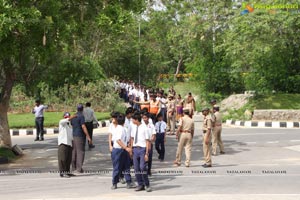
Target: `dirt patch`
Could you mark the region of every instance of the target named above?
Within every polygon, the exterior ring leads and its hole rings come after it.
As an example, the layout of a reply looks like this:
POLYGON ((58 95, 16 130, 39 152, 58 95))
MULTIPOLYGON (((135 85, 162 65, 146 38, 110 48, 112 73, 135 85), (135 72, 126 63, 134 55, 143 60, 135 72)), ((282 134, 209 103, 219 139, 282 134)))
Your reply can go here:
POLYGON ((245 106, 254 95, 252 94, 233 94, 235 95, 231 95, 227 98, 223 100, 222 101, 220 104, 222 111, 225 112, 229 110, 237 110, 245 106))

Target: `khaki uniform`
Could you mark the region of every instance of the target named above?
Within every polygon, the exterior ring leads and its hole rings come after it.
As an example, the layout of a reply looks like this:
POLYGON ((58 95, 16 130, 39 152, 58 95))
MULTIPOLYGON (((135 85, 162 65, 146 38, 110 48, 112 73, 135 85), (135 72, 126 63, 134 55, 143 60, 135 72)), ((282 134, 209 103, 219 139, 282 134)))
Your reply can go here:
POLYGON ((211 157, 211 137, 212 133, 208 134, 208 130, 212 131, 212 122, 211 115, 209 114, 206 116, 204 116, 203 127, 203 149, 205 164, 210 165, 212 164, 211 157), (206 145, 205 140, 206 142, 207 137, 209 137, 209 143, 210 144, 206 145))
POLYGON ((180 117, 179 126, 181 127, 180 131, 179 138, 178 146, 176 154, 176 162, 180 165, 181 163, 182 151, 185 146, 185 151, 186 159, 185 164, 186 166, 190 166, 191 153, 192 143, 192 138, 193 140, 192 134, 194 130, 194 120, 189 117, 190 116, 184 115, 181 119, 180 117))
POLYGON ((222 118, 221 113, 217 111, 217 112, 214 113, 215 121, 213 129, 213 151, 212 151, 214 155, 216 154, 217 150, 217 146, 219 146, 220 150, 220 152, 224 152, 224 146, 221 138, 222 126, 222 118))
POLYGON ((171 134, 175 134, 175 130, 176 116, 175 105, 175 101, 173 100, 169 101, 168 100, 167 107, 167 121, 168 129, 170 129, 171 134))

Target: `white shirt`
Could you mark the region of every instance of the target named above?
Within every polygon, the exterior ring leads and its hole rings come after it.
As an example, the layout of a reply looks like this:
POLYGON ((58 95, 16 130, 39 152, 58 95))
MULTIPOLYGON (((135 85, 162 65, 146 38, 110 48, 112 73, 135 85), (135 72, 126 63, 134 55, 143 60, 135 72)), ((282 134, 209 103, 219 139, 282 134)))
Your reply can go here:
POLYGON ((152 135, 156 135, 155 125, 154 127, 153 123, 147 123, 149 124, 145 124, 148 129, 148 132, 150 140, 151 140, 152 136, 152 135))
POLYGON ((165 133, 167 127, 167 123, 166 125, 165 121, 161 120, 163 121, 160 121, 156 122, 155 127, 156 132, 158 133, 165 133), (160 129, 160 132, 159 131, 160 129))
POLYGON ((127 135, 126 138, 128 138, 128 141, 126 142, 129 142, 131 137, 131 134, 132 126, 134 126, 133 121, 132 123, 131 117, 129 120, 126 116, 125 120, 124 127, 126 131, 127 135))
POLYGON ((40 105, 39 106, 35 106, 32 112, 34 114, 35 114, 36 119, 38 117, 44 117, 44 109, 47 109, 48 107, 49 106, 40 105))
POLYGON ((162 108, 166 108, 167 99, 163 98, 161 98, 160 102, 161 100, 161 105, 160 103, 161 107, 162 108))
POLYGON ((67 145, 72 146, 73 135, 72 132, 72 127, 70 121, 67 119, 61 119, 59 123, 59 128, 58 141, 58 145, 63 144, 67 145))
POLYGON ((126 145, 127 144, 127 140, 126 135, 127 135, 126 131, 124 127, 120 125, 117 125, 116 129, 115 127, 114 139, 112 140, 113 142, 113 148, 121 149, 122 148, 118 143, 117 141, 120 140, 126 145))
POLYGON ((131 133, 131 137, 133 140, 133 147, 138 147, 136 146, 142 147, 146 147, 146 140, 150 140, 149 135, 149 130, 145 124, 140 124, 139 127, 136 126, 138 125, 134 125, 132 128, 131 133), (136 132, 138 128, 138 130, 138 137, 136 142, 136 132))
POLYGON ((111 137, 113 143, 114 139, 115 135, 116 137, 117 127, 119 126, 115 126, 112 122, 109 126, 109 130, 108 130, 110 134, 111 132, 112 138, 111 137))

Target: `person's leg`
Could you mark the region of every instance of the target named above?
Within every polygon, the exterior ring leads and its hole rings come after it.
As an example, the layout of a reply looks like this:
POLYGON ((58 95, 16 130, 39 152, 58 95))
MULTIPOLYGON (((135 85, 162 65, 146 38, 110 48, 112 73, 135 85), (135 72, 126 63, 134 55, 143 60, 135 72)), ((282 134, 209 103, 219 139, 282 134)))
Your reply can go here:
POLYGON ((157 152, 159 155, 159 157, 157 158, 161 159, 161 155, 160 142, 160 136, 159 135, 161 134, 156 134, 155 148, 157 152))
POLYGON ((82 137, 78 137, 78 142, 77 140, 78 145, 77 152, 77 157, 76 168, 78 172, 83 172, 82 165, 83 167, 84 159, 85 155, 84 140, 82 137))
POLYGON ((138 186, 143 186, 143 180, 141 175, 140 164, 140 155, 139 155, 140 153, 138 148, 134 148, 133 151, 133 161, 134 169, 136 180, 138 184, 138 186))
POLYGON ((218 132, 216 127, 215 126, 212 132, 213 133, 212 136, 212 154, 215 155, 217 154, 218 137, 218 132))
POLYGON ((152 176, 150 175, 152 175, 151 171, 152 165, 153 149, 153 145, 151 142, 151 149, 149 150, 149 154, 148 159, 149 157, 147 164, 148 162, 148 170, 147 171, 148 175, 152 176))
POLYGON ((41 117, 40 122, 40 137, 41 135, 40 139, 43 140, 44 140, 44 117, 41 117))
POLYGON ((72 153, 72 171, 75 171, 77 166, 76 167, 77 159, 77 150, 78 146, 77 139, 79 137, 74 137, 72 143, 72 148, 73 146, 72 153))
POLYGON ((140 171, 142 175, 142 179, 143 185, 147 186, 148 187, 150 185, 148 177, 147 169, 147 165, 148 166, 146 161, 145 160, 146 148, 141 148, 140 153, 140 171))
POLYGON ((35 118, 36 134, 36 139, 34 140, 39 140, 40 128, 38 120, 38 118, 35 118))
POLYGON ((221 135, 222 129, 222 127, 218 127, 218 145, 220 149, 220 152, 224 153, 224 147, 221 135))
POLYGON ((192 150, 191 152, 192 148, 192 136, 189 132, 187 135, 187 139, 185 147, 185 150, 186 158, 185 164, 188 168, 190 166, 191 154, 192 150))
POLYGON ((211 147, 210 140, 211 142, 211 137, 209 138, 209 142, 208 146, 205 142, 206 138, 208 134, 204 134, 203 139, 203 149, 205 164, 207 165, 211 165, 211 149, 210 145, 211 147))
POLYGON ((174 113, 171 117, 170 115, 170 130, 171 134, 175 134, 175 116, 174 113))
POLYGON ((70 167, 72 160, 72 149, 74 149, 70 146, 67 146, 67 154, 66 165, 66 169, 67 173, 68 173, 72 172, 70 171, 70 167))
POLYGON ((164 160, 165 154, 165 140, 164 142, 165 133, 162 133, 161 136, 160 140, 161 152, 161 160, 164 160))
POLYGON ((64 171, 64 167, 63 158, 64 160, 63 156, 63 152, 64 148, 63 150, 63 145, 59 145, 58 150, 58 160, 59 170, 60 176, 62 176, 64 171))
POLYGON ((115 149, 115 147, 112 151, 111 157, 112 159, 113 169, 112 180, 112 184, 115 185, 119 182, 120 166, 121 157, 122 153, 122 149, 115 149))
POLYGON ((176 155, 176 159, 175 163, 176 162, 175 164, 181 165, 181 162, 182 152, 184 145, 183 147, 184 143, 184 133, 181 133, 179 136, 178 148, 177 149, 176 155))

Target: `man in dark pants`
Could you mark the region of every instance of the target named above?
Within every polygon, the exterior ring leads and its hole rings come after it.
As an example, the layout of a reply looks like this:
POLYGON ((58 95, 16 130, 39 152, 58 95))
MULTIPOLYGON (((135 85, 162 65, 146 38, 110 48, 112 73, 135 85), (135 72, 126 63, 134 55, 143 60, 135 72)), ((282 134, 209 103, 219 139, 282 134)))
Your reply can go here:
MULTIPOLYGON (((93 109, 91 109, 91 103, 89 102, 87 102, 83 112, 85 120, 85 124, 89 135, 92 140, 93 138, 93 123, 98 124, 98 122, 93 109)), ((96 147, 93 144, 89 144, 89 149, 96 147)))
POLYGON ((77 114, 76 112, 77 117, 72 119, 71 122, 73 129, 73 142, 72 161, 72 168, 75 173, 83 173, 82 165, 83 165, 85 154, 85 136, 88 140, 89 144, 92 144, 92 141, 89 135, 85 124, 85 120, 83 114, 83 106, 84 105, 80 104, 77 107, 77 114))
POLYGON ((36 104, 33 110, 32 111, 33 114, 35 114, 35 118, 36 134, 36 139, 33 141, 43 141, 44 139, 44 109, 46 109, 49 107, 47 106, 41 105, 40 99, 35 101, 36 104))
POLYGON ((139 191, 147 189, 146 190, 147 192, 151 192, 152 190, 150 187, 150 185, 147 172, 147 163, 149 154, 150 146, 150 140, 149 136, 148 129, 145 124, 141 124, 141 117, 140 113, 135 113, 132 118, 135 126, 132 127, 131 134, 131 146, 133 149, 133 158, 134 168, 136 179, 138 183, 138 186, 135 191, 139 191))
POLYGON ((165 134, 167 126, 165 121, 163 121, 163 116, 160 114, 159 113, 157 117, 158 121, 155 125, 156 132, 156 136, 155 147, 159 155, 158 159, 162 162, 164 161, 165 153, 165 145, 166 139, 165 134))
POLYGON ((63 117, 65 119, 61 119, 59 123, 58 146, 59 144, 58 151, 58 160, 60 177, 69 178, 71 174, 70 173, 70 167, 72 159, 72 142, 73 140, 72 127, 70 123, 70 120, 78 116, 75 116, 77 115, 71 116, 69 112, 65 112, 63 117))

